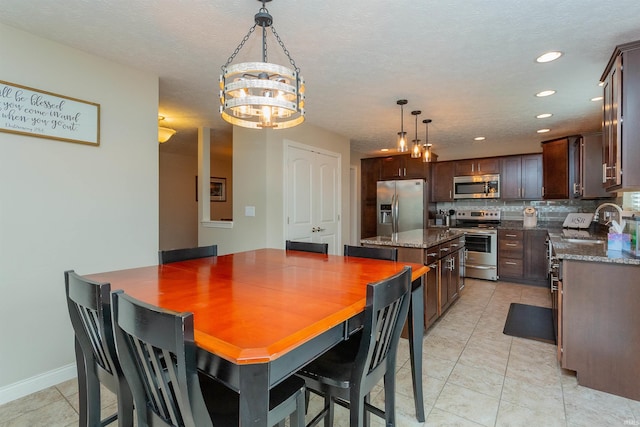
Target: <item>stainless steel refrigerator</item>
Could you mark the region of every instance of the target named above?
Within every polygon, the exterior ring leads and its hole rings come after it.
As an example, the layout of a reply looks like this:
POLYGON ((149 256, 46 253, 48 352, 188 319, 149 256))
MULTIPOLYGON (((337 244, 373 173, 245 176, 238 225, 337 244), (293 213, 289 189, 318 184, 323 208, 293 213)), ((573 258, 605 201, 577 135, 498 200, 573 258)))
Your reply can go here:
POLYGON ((416 229, 421 229, 425 228, 425 213, 427 197, 427 189, 425 180, 419 179, 411 180, 381 181, 377 181, 377 235, 382 236, 390 236, 394 233, 416 229))

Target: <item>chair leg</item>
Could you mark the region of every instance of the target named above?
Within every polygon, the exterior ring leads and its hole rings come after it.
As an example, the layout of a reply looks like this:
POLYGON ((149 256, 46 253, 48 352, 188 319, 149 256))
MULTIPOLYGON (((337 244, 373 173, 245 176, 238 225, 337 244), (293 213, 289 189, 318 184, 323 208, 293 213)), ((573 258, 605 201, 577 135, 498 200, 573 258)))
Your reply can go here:
POLYGON ((324 426, 327 427, 331 427, 333 426, 334 418, 334 409, 335 411, 334 405, 333 398, 328 392, 325 396, 325 407, 327 407, 327 412, 324 418, 325 418, 324 426))
MULTIPOLYGON (((306 407, 303 411, 303 407, 305 404, 305 396, 308 391, 306 391, 305 394, 299 393, 296 399, 296 409, 290 417, 290 427, 305 427, 305 421, 306 407)), ((284 422, 282 426, 284 427, 284 422)))
POLYGON ((387 370, 384 376, 385 409, 385 419, 386 425, 391 426, 395 425, 395 372, 392 370, 387 370))
POLYGON ((134 417, 134 405, 132 393, 125 379, 118 379, 118 427, 133 427, 134 423, 133 419, 134 417))
POLYGON ((367 404, 371 403, 370 402, 370 394, 366 394, 364 398, 364 404, 362 409, 363 415, 363 427, 368 427, 370 424, 370 418, 371 414, 370 413, 367 409, 367 404))
POLYGON ((75 348, 78 379, 79 398, 80 426, 92 427, 101 425, 100 383, 91 360, 87 360, 77 339, 75 341, 75 348))

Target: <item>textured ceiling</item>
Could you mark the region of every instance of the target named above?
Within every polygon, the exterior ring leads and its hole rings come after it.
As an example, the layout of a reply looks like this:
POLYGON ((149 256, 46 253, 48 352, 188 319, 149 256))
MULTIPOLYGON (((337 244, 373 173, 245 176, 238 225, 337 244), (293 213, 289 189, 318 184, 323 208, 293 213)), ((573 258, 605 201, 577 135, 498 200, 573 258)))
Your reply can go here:
MULTIPOLYGON (((640 0, 481 0, 415 1, 327 0, 321 1, 275 0, 267 4, 277 30, 307 82, 306 122, 340 133, 351 140, 353 150, 372 155, 380 154, 380 148, 394 148, 396 134, 400 129, 400 112, 395 100, 406 98, 404 129, 413 140, 416 128, 410 110, 422 110, 417 137, 424 140, 425 129, 421 119, 432 118, 428 136, 441 160, 540 151, 539 141, 599 129, 601 103, 589 100, 601 93, 598 82, 615 45, 640 39, 640 0), (565 56, 549 64, 535 64, 535 57, 549 50, 561 50, 565 56), (534 93, 551 88, 558 92, 547 98, 535 98, 534 93), (554 113, 550 119, 535 119, 537 113, 554 113), (549 134, 536 134, 536 129, 551 128, 549 134), (473 142, 474 136, 486 136, 484 143, 473 142)), ((64 44, 133 67, 157 74, 160 80, 160 112, 178 132, 165 146, 177 148, 194 142, 197 126, 207 126, 224 133, 231 129, 218 115, 218 77, 221 67, 250 28, 261 3, 254 0, 223 1, 127 0, 0 0, 0 22, 64 44)), ((253 61, 260 59, 260 37, 254 33, 234 62, 253 61)), ((269 61, 288 64, 275 40, 269 39, 269 61)))

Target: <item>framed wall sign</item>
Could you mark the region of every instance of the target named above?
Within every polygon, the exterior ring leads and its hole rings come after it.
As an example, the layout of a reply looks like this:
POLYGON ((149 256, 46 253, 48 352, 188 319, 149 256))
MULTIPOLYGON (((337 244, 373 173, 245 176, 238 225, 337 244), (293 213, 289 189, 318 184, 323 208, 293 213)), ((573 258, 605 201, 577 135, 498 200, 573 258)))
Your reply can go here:
POLYGON ((0 131, 10 133, 98 146, 100 142, 100 104, 93 103, 0 80, 0 131))
POLYGON ((210 202, 226 202, 226 178, 212 177, 210 179, 210 202))

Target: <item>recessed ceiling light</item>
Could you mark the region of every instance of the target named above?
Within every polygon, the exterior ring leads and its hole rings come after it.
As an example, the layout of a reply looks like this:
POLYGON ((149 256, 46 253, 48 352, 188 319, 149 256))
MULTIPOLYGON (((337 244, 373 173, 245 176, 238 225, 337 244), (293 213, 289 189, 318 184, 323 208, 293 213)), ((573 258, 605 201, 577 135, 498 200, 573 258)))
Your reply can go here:
POLYGON ((561 55, 562 57, 562 52, 556 51, 551 51, 546 53, 545 53, 537 58, 536 57, 536 62, 541 63, 551 62, 552 61, 558 59, 561 55))
POLYGON ((537 130, 537 133, 545 133, 550 131, 550 129, 541 129, 537 130))
POLYGON ((543 113, 538 115, 537 114, 536 118, 541 119, 550 117, 554 114, 548 113, 543 113))
POLYGON ((594 102, 603 100, 603 96, 599 96, 597 97, 591 98, 591 101, 595 101, 594 102))
POLYGON ((390 150, 388 148, 384 148, 380 150, 383 152, 387 152, 390 150))
POLYGON ((475 136, 474 141, 484 141, 486 138, 482 136, 478 136, 480 137, 476 137, 475 136))
POLYGON ((536 94, 535 96, 540 97, 544 97, 552 95, 556 93, 556 91, 554 90, 545 90, 536 94))

